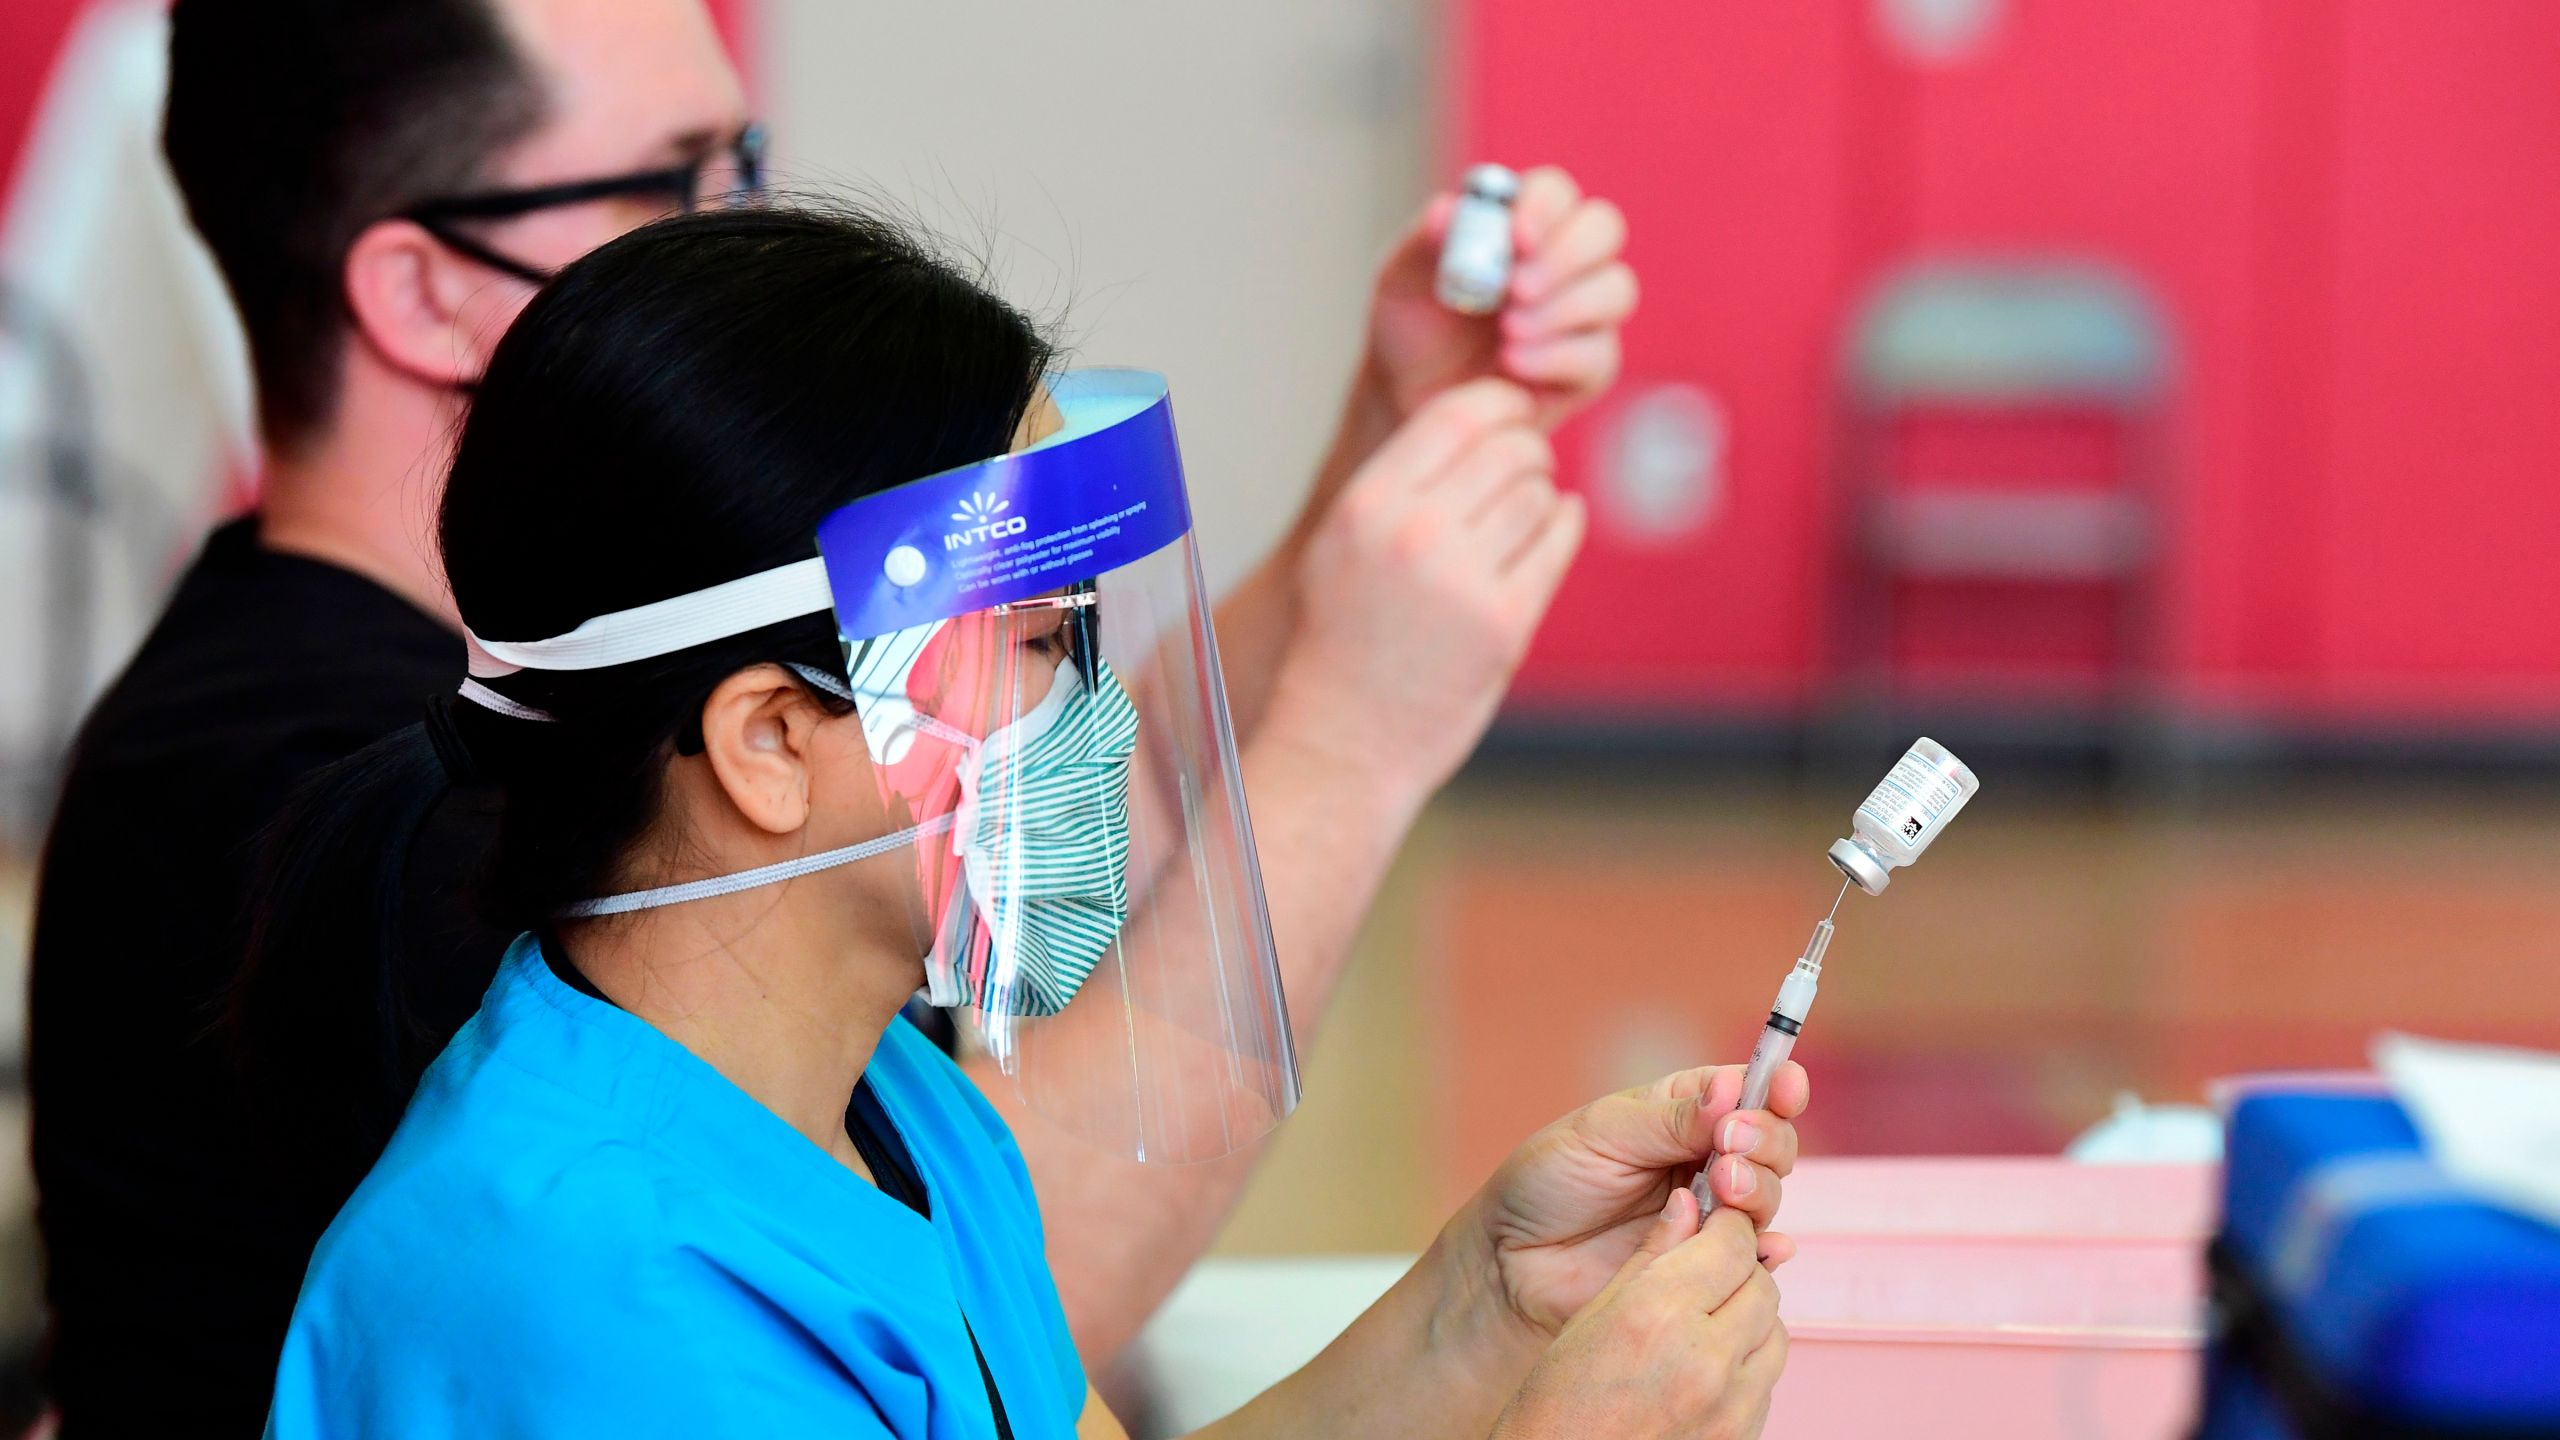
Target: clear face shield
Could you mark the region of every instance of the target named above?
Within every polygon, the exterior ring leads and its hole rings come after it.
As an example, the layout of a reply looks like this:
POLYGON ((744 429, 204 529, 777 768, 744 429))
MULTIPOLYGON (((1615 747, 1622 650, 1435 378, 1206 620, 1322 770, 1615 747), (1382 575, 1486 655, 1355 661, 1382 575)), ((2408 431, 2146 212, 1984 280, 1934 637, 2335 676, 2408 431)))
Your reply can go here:
POLYGON ((866 843, 757 872, 588 903, 572 913, 605 915, 778 881, 911 844, 928 999, 961 1015, 964 1030, 1039 1113, 1097 1144, 1152 1162, 1214 1159, 1261 1138, 1295 1105, 1300 1086, 1164 381, 1144 372, 1093 369, 1053 380, 1063 429, 1027 449, 864 497, 829 516, 817 535, 820 559, 584 625, 558 640, 505 647, 474 640, 475 678, 602 628, 647 631, 660 652, 831 605, 845 646, 844 674, 803 677, 852 701, 892 833, 866 843))
POLYGON ((866 497, 830 516, 818 535, 847 657, 846 675, 888 808, 930 831, 916 847, 919 888, 934 940, 926 961, 928 998, 963 1015, 974 1038, 1035 1109, 1073 1131, 1146 1160, 1193 1161, 1225 1154, 1264 1135, 1296 1102, 1297 1075, 1165 386, 1145 372, 1098 370, 1061 375, 1051 387, 1064 427, 1026 450, 866 497))

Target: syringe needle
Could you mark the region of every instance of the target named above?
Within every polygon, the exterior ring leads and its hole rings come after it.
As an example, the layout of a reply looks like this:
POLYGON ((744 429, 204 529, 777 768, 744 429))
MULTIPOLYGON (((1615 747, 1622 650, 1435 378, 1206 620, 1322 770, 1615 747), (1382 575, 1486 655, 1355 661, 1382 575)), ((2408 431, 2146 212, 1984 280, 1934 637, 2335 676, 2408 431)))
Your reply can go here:
POLYGON ((1837 909, 1844 899, 1851 882, 1844 880, 1843 886, 1835 898, 1834 903, 1824 918, 1826 923, 1832 920, 1836 915, 1837 909))

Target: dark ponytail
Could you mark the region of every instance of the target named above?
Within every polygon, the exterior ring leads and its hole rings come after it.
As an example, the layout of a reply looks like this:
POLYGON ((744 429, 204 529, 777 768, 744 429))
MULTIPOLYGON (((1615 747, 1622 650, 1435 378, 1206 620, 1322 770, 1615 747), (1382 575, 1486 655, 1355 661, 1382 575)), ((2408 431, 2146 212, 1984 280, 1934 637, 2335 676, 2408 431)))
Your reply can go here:
MULTIPOLYGON (((860 495, 1005 451, 1053 355, 1037 326, 905 230, 868 214, 777 208, 677 216, 628 234, 567 268, 537 296, 494 351, 459 441, 439 520, 444 567, 464 622, 489 641, 524 641, 562 634, 590 617, 675 596, 810 556, 820 519, 860 495)), ((478 892, 498 933, 538 927, 565 905, 621 887, 630 850, 658 816, 664 770, 723 678, 759 662, 842 667, 832 618, 818 614, 654 659, 584 672, 520 672, 488 683, 509 701, 555 718, 537 721, 444 701, 428 720, 312 777, 270 834, 264 879, 254 897, 249 958, 231 1009, 234 1032, 280 1106, 349 1137, 337 1149, 368 1164, 423 1066, 419 1023, 395 962, 422 923, 409 854, 458 777, 501 814, 478 892), (280 1073, 274 1060, 307 1055, 307 1075, 280 1073)))
POLYGON ((450 775, 425 725, 406 728, 303 779, 265 835, 250 909, 247 965, 228 996, 228 1036, 252 1086, 264 1141, 314 1180, 310 1204, 351 1189, 387 1135, 432 1050, 419 1015, 402 992, 399 956, 409 942, 408 854, 429 817, 450 793, 450 775))

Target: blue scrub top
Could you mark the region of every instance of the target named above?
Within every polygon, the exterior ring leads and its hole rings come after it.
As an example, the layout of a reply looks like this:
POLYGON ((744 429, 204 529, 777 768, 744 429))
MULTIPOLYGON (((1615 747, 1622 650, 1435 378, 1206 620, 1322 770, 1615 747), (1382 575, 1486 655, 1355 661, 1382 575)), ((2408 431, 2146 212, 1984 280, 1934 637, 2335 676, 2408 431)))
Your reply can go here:
POLYGON ((1088 1389, 1049 1274, 1030 1180, 1006 1126, 958 1068, 901 1018, 885 1034, 865 1077, 911 1154, 930 1198, 930 1221, 855 1175, 702 1061, 643 1021, 562 982, 529 935, 512 945, 481 1008, 430 1069, 388 1149, 318 1244, 286 1336, 267 1433, 272 1438, 580 1435, 989 1437, 996 1433, 964 1314, 1022 1440, 1071 1435, 1088 1389))

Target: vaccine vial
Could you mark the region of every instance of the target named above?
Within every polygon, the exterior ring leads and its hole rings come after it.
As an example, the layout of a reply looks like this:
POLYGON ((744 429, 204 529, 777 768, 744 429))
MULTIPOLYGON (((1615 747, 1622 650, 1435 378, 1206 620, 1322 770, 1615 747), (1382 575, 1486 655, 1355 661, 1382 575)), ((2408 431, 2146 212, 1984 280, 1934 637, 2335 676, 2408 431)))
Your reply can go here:
POLYGON ((1925 737, 1918 739, 1854 813, 1852 836, 1834 842, 1827 855, 1849 880, 1869 895, 1880 895, 1889 884, 1891 870, 1914 862, 1978 790, 1979 781, 1970 769, 1943 746, 1925 737))
POLYGON ((1517 174, 1500 165, 1480 164, 1467 171, 1446 235, 1437 273, 1436 294, 1443 306, 1466 315, 1489 315, 1500 309, 1507 291, 1514 257, 1512 207, 1520 188, 1517 174))

